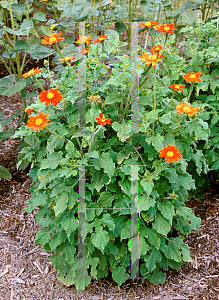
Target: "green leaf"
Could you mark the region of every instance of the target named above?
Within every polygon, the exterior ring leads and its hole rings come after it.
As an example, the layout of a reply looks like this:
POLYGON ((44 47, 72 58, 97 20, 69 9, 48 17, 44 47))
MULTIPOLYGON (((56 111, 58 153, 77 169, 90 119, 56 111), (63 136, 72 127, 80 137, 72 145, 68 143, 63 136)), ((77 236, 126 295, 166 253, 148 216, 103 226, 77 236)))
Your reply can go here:
POLYGON ((161 283, 164 283, 166 280, 166 273, 159 271, 155 270, 152 274, 152 275, 149 276, 148 279, 150 283, 157 285, 161 283))
POLYGON ((182 247, 181 251, 182 253, 182 260, 185 262, 192 262, 192 259, 190 255, 190 250, 188 245, 187 244, 183 244, 182 247))
POLYGON ((70 141, 68 141, 65 148, 67 152, 66 158, 79 158, 80 156, 80 152, 75 148, 74 144, 70 141))
POLYGON ((39 21, 43 21, 41 22, 46 21, 47 21, 46 16, 43 12, 35 12, 32 18, 35 20, 39 21))
POLYGON ((91 160, 95 168, 99 170, 101 166, 104 170, 104 171, 109 177, 110 178, 114 175, 115 167, 115 163, 113 163, 113 159, 111 157, 109 153, 102 153, 102 157, 99 159, 95 159, 91 160))
POLYGON ((60 137, 53 135, 51 135, 48 140, 47 143, 47 148, 49 152, 49 153, 53 153, 54 151, 54 149, 61 149, 63 146, 64 142, 60 137))
POLYGON ((169 220, 172 226, 172 221, 173 217, 175 214, 174 206, 173 206, 171 202, 167 201, 169 202, 159 202, 158 204, 158 208, 165 219, 169 220))
POLYGON ((140 181, 140 183, 145 191, 146 191, 148 197, 149 195, 150 197, 150 195, 152 191, 154 186, 154 182, 152 181, 147 181, 143 179, 140 181))
POLYGON ((113 92, 108 96, 107 97, 105 101, 104 100, 104 105, 108 104, 112 104, 116 102, 120 102, 122 101, 122 97, 121 96, 118 92, 115 91, 113 92))
MULTIPOLYGON (((182 16, 182 21, 184 24, 188 24, 192 25, 196 20, 197 18, 194 12, 192 11, 189 11, 185 12, 182 16)), ((187 1, 190 2, 192 1, 187 1)))
POLYGON ((151 228, 151 229, 146 227, 145 230, 146 233, 148 237, 149 243, 153 246, 158 250, 160 249, 160 238, 158 232, 151 228))
POLYGON ((176 184, 173 184, 173 188, 175 191, 180 190, 181 186, 182 187, 187 190, 195 189, 195 181, 196 180, 192 179, 192 175, 188 174, 184 174, 182 175, 178 175, 177 182, 176 184))
POLYGON ((36 234, 35 240, 35 244, 39 244, 44 245, 48 243, 51 238, 51 230, 45 229, 40 229, 36 234))
POLYGON ((73 189, 68 193, 68 209, 70 210, 74 207, 78 200, 78 193, 74 192, 73 189))
POLYGON ((56 169, 58 165, 62 164, 61 163, 61 159, 63 158, 62 156, 62 152, 55 152, 51 154, 47 157, 49 158, 43 159, 43 160, 41 164, 41 169, 56 169))
POLYGON ((146 120, 147 118, 149 122, 151 122, 157 119, 158 117, 158 115, 162 110, 163 112, 164 108, 162 109, 157 109, 153 110, 150 112, 146 114, 146 120))
POLYGON ((58 233, 54 234, 53 238, 49 241, 49 244, 51 251, 54 251, 60 244, 65 242, 66 240, 66 235, 63 229, 60 233, 60 230, 58 233))
POLYGON ((12 81, 11 76, 7 76, 1 79, 0 80, 0 93, 1 95, 9 97, 22 90, 26 85, 26 84, 25 80, 19 78, 15 84, 13 84, 13 79, 12 81))
POLYGON ((102 227, 98 227, 95 231, 96 232, 91 235, 91 240, 92 244, 104 254, 104 250, 106 246, 109 241, 109 236, 107 232, 108 231, 103 230, 103 228, 102 227))
POLYGON ((106 191, 104 193, 103 191, 100 195, 100 197, 97 202, 98 206, 102 208, 103 207, 110 207, 112 206, 112 202, 114 198, 112 194, 110 192, 106 191))
POLYGON ((108 230, 114 231, 115 227, 114 219, 111 217, 109 213, 105 213, 102 218, 101 221, 102 223, 108 227, 108 230))
POLYGON ((55 203, 56 201, 56 205, 54 207, 55 215, 56 217, 65 210, 66 210, 68 201, 68 193, 64 192, 61 194, 62 195, 57 197, 55 203))
POLYGON ((156 264, 161 261, 162 257, 161 253, 157 250, 154 248, 150 253, 150 254, 146 256, 145 261, 146 259, 146 265, 149 271, 150 272, 151 272, 156 268, 156 264))
POLYGON ((122 180, 124 181, 119 181, 118 184, 120 186, 124 193, 128 195, 129 196, 131 196, 131 181, 127 179, 122 180))
POLYGON ((170 232, 171 228, 171 225, 169 221, 170 220, 165 219, 160 213, 157 213, 156 216, 155 220, 152 225, 153 229, 154 229, 159 233, 163 235, 168 236, 166 235, 170 232))
POLYGON ((30 49, 31 46, 27 44, 24 40, 17 40, 14 45, 14 49, 17 50, 26 50, 30 49))
POLYGON ((49 56, 54 54, 55 52, 55 50, 45 47, 47 46, 39 45, 32 45, 30 49, 28 51, 29 54, 31 55, 32 59, 40 59, 45 58, 49 56))
POLYGON ((169 113, 162 115, 164 116, 159 117, 159 121, 164 124, 170 124, 172 121, 171 113, 169 111, 169 113))
POLYGON ((7 131, 4 131, 0 132, 0 141, 4 141, 3 142, 12 134, 14 129, 13 130, 13 126, 10 126, 7 131))
POLYGON ((12 118, 10 117, 5 118, 4 115, 4 111, 0 111, 0 123, 2 127, 3 127, 9 124, 12 118))
POLYGON ((77 231, 75 230, 79 227, 78 218, 77 220, 74 216, 74 214, 75 213, 71 212, 70 213, 63 216, 61 220, 61 225, 63 229, 64 229, 66 233, 68 238, 70 237, 71 233, 77 231))
POLYGON ((168 245, 163 246, 164 253, 167 258, 171 260, 173 260, 177 262, 182 262, 181 255, 181 246, 177 245, 177 241, 173 241, 175 240, 170 238, 170 242, 169 240, 168 245))
POLYGON ((146 243, 145 238, 140 235, 139 238, 139 257, 140 257, 147 254, 147 253, 150 249, 150 246, 146 243))
POLYGON ((53 32, 51 28, 47 26, 43 25, 42 24, 40 28, 42 32, 45 36, 52 36, 53 34, 53 32))
POLYGON ((116 22, 115 25, 116 30, 118 33, 122 33, 128 30, 127 29, 127 28, 122 22, 118 21, 120 22, 116 22))
POLYGON ((130 274, 126 273, 126 268, 123 266, 117 266, 116 268, 112 269, 112 277, 116 282, 117 283, 118 283, 119 288, 120 286, 120 285, 126 281, 129 277, 129 275, 130 274))
POLYGON ((139 202, 139 209, 140 213, 142 211, 147 211, 150 207, 154 207, 155 204, 155 200, 152 198, 151 198, 145 194, 144 194, 140 197, 139 202))
POLYGON ((148 16, 149 15, 153 15, 156 9, 155 5, 152 4, 152 3, 145 1, 141 1, 141 3, 140 3, 142 8, 142 12, 146 15, 148 16))
POLYGON ((11 5, 12 9, 13 12, 23 14, 26 8, 26 4, 13 4, 11 5))
POLYGON ((0 178, 7 179, 11 179, 12 177, 11 173, 7 170, 4 166, 0 165, 0 178))
POLYGON ((121 124, 115 121, 112 124, 112 128, 117 132, 117 136, 118 136, 120 141, 124 142, 125 141, 130 137, 131 137, 132 134, 130 132, 131 130, 130 121, 123 121, 123 123, 121 124))

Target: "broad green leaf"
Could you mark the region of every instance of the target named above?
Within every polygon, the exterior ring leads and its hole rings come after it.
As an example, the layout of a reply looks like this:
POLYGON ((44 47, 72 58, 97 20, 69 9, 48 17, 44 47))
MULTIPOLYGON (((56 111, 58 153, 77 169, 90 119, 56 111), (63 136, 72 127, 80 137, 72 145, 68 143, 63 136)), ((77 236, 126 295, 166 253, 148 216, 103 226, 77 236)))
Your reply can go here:
POLYGON ((195 189, 195 181, 192 177, 192 175, 188 174, 184 174, 182 175, 178 175, 177 182, 176 184, 173 184, 173 187, 175 191, 180 190, 181 186, 182 187, 187 190, 195 189))
POLYGON ((13 84, 13 79, 12 81, 11 76, 8 76, 3 78, 0 81, 0 93, 1 95, 9 97, 22 90, 26 85, 26 84, 25 80, 19 78, 15 84, 13 84))
POLYGON ((113 92, 108 96, 107 97, 105 101, 104 100, 104 105, 108 104, 112 104, 116 102, 121 102, 122 100, 122 99, 121 95, 117 92, 115 92, 117 91, 113 92))
POLYGON ((156 109, 154 110, 153 110, 150 112, 146 114, 146 120, 147 118, 149 122, 153 122, 154 119, 155 121, 158 117, 158 114, 165 109, 156 109))
POLYGON ((11 179, 12 177, 11 173, 7 170, 4 166, 0 165, 0 178, 7 179, 11 179))
POLYGON ((66 210, 68 201, 68 193, 65 192, 60 195, 62 196, 57 196, 56 199, 56 204, 53 209, 54 209, 55 213, 55 215, 56 217, 65 210, 66 210))
POLYGON ((100 195, 100 197, 97 202, 98 207, 107 207, 105 208, 110 207, 112 206, 112 202, 114 198, 112 194, 110 192, 106 191, 104 193, 103 191, 100 195))
POLYGON ((74 207, 78 200, 78 193, 75 193, 73 190, 73 188, 68 194, 68 209, 70 210, 74 207))
POLYGON ((41 28, 42 33, 46 36, 52 36, 53 35, 53 31, 52 30, 49 26, 41 25, 40 30, 41 28))
POLYGON ((104 254, 104 250, 106 246, 109 241, 109 236, 107 232, 108 231, 103 230, 103 228, 102 227, 98 227, 95 231, 96 232, 91 235, 91 240, 92 244, 104 254))
POLYGON ((119 266, 113 269, 112 270, 112 277, 116 282, 117 283, 118 283, 119 288, 122 283, 123 283, 130 277, 128 273, 126 273, 126 268, 123 266, 119 266))
POLYGON ((131 225, 131 220, 129 220, 125 223, 125 227, 123 227, 122 231, 121 229, 121 233, 120 240, 122 241, 124 239, 129 239, 133 236, 138 233, 134 227, 132 226, 131 225))
POLYGON ((148 197, 149 195, 150 197, 150 195, 152 191, 154 186, 154 182, 152 181, 147 181, 143 179, 140 181, 140 183, 145 191, 146 191, 148 197))
POLYGON ((158 206, 158 208, 165 219, 169 220, 172 226, 172 221, 173 217, 175 214, 174 206, 173 206, 171 202, 167 201, 169 202, 159 202, 157 208, 158 206))
MULTIPOLYGON (((185 12, 182 16, 182 22, 186 24, 193 24, 196 20, 197 18, 194 12, 192 11, 189 11, 185 12)), ((189 0, 188 2, 190 2, 189 0)))
POLYGON ((39 21, 43 21, 41 22, 46 21, 47 21, 46 16, 44 13, 39 11, 40 12, 35 12, 32 18, 35 20, 39 21))
POLYGON ((185 245, 182 245, 182 250, 181 248, 182 256, 182 260, 185 262, 192 262, 192 259, 190 255, 190 249, 188 245, 187 244, 183 244, 185 245))
POLYGON ((40 229, 36 234, 35 240, 35 244, 39 244, 43 245, 47 244, 52 237, 51 236, 51 230, 45 229, 40 229))
POLYGON ((164 144, 164 137, 159 135, 155 136, 154 136, 152 140, 152 144, 157 152, 159 152, 162 148, 163 150, 164 144))
POLYGON ((131 196, 131 181, 127 179, 122 180, 124 181, 119 181, 118 184, 126 195, 131 196))
POLYGON ((13 12, 23 14, 26 8, 26 4, 25 3, 23 4, 13 4, 11 5, 12 9, 13 12))
POLYGON ((107 226, 110 231, 114 231, 115 227, 114 219, 111 217, 109 213, 105 213, 102 218, 101 220, 101 224, 102 223, 107 226))
POLYGON ((125 141, 130 137, 131 137, 132 134, 130 133, 131 129, 130 122, 128 121, 123 121, 123 123, 121 124, 115 121, 112 124, 112 128, 117 132, 117 136, 118 136, 120 141, 124 142, 125 141))
POLYGON ((17 50, 26 50, 30 49, 31 46, 27 44, 24 40, 17 40, 14 45, 14 49, 17 50))
POLYGON ((159 234, 155 230, 151 228, 151 229, 146 227, 145 230, 145 231, 147 234, 149 243, 153 246, 158 250, 160 249, 160 239, 159 234))
POLYGON ((202 171, 202 162, 204 159, 204 155, 202 151, 203 150, 197 150, 193 157, 194 160, 197 168, 196 169, 197 172, 199 176, 200 176, 200 175, 202 171))
POLYGON ((115 163, 113 163, 113 159, 111 157, 109 153, 102 153, 102 157, 99 159, 95 159, 91 160, 91 161, 96 169, 100 170, 100 166, 101 167, 104 169, 104 173, 106 173, 109 177, 110 178, 114 175, 115 165, 115 163))
POLYGON ((164 283, 166 280, 166 273, 159 271, 155 270, 148 278, 149 282, 156 285, 162 283, 164 283))
POLYGON ((10 117, 5 118, 4 115, 4 111, 0 111, 0 123, 2 127, 3 127, 9 124, 12 118, 10 117))
POLYGON ((63 146, 64 142, 60 137, 53 135, 51 135, 48 140, 47 143, 47 148, 49 152, 49 153, 53 153, 54 151, 54 149, 61 149, 63 146))
POLYGON ((140 197, 139 202, 139 209, 140 213, 142 211, 147 211, 150 207, 154 207, 155 204, 155 200, 152 198, 151 198, 145 194, 144 194, 140 197))
POLYGON ((74 213, 72 212, 70 212, 70 213, 63 216, 61 220, 61 225, 63 229, 64 229, 66 233, 68 238, 69 238, 72 232, 75 232, 79 225, 78 221, 79 220, 74 217, 74 213))
POLYGON ((7 131, 4 131, 0 132, 0 141, 4 141, 3 142, 12 134, 14 129, 13 130, 13 126, 10 126, 7 131))
POLYGON ((101 189, 104 185, 104 184, 101 180, 103 174, 103 170, 102 169, 100 170, 95 170, 93 167, 92 171, 91 176, 92 174, 92 181, 94 186, 98 193, 99 193, 101 189))
POLYGON ((28 51, 29 54, 31 55, 32 59, 40 59, 45 58, 54 54, 55 52, 56 51, 52 49, 42 45, 32 45, 30 49, 28 51))
POLYGON ((67 153, 66 157, 69 158, 79 158, 80 156, 80 152, 75 148, 74 144, 70 141, 68 141, 65 148, 67 152, 67 153))
POLYGON ((170 232, 171 228, 171 225, 169 221, 170 220, 165 219, 160 213, 157 213, 156 216, 155 220, 152 225, 153 229, 154 229, 159 233, 163 235, 168 236, 166 235, 170 232))
POLYGON ((145 261, 146 261, 146 265, 149 271, 150 272, 151 272, 156 268, 156 264, 161 261, 162 257, 161 253, 157 250, 155 248, 149 253, 151 254, 147 255, 145 261))
POLYGON ((162 252, 163 250, 164 254, 168 259, 173 260, 177 262, 182 262, 181 255, 181 246, 180 246, 176 243, 178 242, 174 240, 174 238, 169 240, 168 245, 163 246, 162 252))
POLYGON ((140 235, 139 238, 139 257, 140 257, 147 254, 147 253, 150 249, 150 246, 146 243, 145 238, 140 235))
POLYGON ((66 240, 66 235, 64 230, 60 231, 58 233, 54 234, 53 238, 49 241, 49 244, 51 251, 54 251, 60 244, 65 242, 66 240))
POLYGON ((164 116, 159 117, 159 121, 164 124, 170 124, 172 121, 171 113, 169 111, 169 113, 162 115, 164 116))
POLYGON ((41 169, 56 169, 59 164, 60 166, 60 162, 63 157, 62 156, 62 152, 54 152, 48 156, 48 158, 43 159, 42 163, 41 164, 41 169))

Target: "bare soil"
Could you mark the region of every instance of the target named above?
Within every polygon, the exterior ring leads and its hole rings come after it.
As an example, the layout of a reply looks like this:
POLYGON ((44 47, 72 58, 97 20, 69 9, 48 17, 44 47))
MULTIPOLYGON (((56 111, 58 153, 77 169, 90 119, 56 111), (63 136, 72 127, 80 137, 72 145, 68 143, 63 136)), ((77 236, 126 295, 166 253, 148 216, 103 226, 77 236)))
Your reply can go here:
MULTIPOLYGON (((78 293, 74 286, 67 287, 57 280, 56 272, 49 261, 49 253, 42 251, 42 246, 34 244, 35 233, 41 228, 35 222, 36 210, 31 214, 26 213, 23 208, 28 206, 27 201, 30 197, 29 189, 31 184, 31 180, 26 170, 17 170, 16 166, 20 140, 13 140, 9 139, 4 142, 0 142, 0 163, 10 170, 13 179, 7 180, 0 179, 0 300, 57 300, 84 299, 95 300, 100 299, 104 300, 147 299, 157 299, 170 300, 174 299, 191 300, 205 299, 214 300, 219 299, 219 188, 216 182, 205 195, 203 200, 188 199, 187 205, 192 208, 196 216, 200 217, 202 220, 199 232, 192 232, 185 241, 190 246, 193 257, 193 263, 187 263, 182 266, 179 271, 171 270, 167 272, 167 282, 156 286, 147 282, 142 285, 141 280, 128 280, 118 289, 117 285, 113 280, 110 275, 106 278, 97 280, 92 279, 91 284, 83 291, 78 293)), ((0 106, 5 112, 5 116, 9 116, 14 112, 22 108, 22 101, 18 93, 9 98, 0 96, 0 106)), ((14 120, 7 127, 12 125, 17 126, 18 122, 14 120)))

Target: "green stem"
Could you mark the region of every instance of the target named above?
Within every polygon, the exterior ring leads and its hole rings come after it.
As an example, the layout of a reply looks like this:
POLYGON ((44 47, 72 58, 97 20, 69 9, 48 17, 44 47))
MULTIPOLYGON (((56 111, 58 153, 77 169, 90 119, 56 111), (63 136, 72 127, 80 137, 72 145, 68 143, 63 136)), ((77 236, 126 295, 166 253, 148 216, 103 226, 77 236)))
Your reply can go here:
MULTIPOLYGON (((172 130, 163 138, 165 139, 173 132, 177 129, 176 128, 172 130)), ((184 115, 177 123, 179 126, 181 122, 185 117, 186 115, 184 115)))
POLYGON ((51 1, 52 3, 53 10, 55 14, 56 19, 59 25, 61 26, 60 21, 59 23, 59 19, 57 15, 56 9, 54 5, 53 1, 51 1))
POLYGON ((145 163, 142 157, 138 151, 133 145, 130 139, 129 143, 134 149, 137 153, 139 156, 139 157, 141 160, 143 164, 143 166, 145 170, 145 173, 147 171, 145 163))
POLYGON ((97 30, 96 34, 98 32, 98 28, 100 17, 100 12, 101 8, 102 0, 100 0, 99 13, 98 14, 97 27, 96 32, 97 30))
POLYGON ((0 57, 1 60, 5 66, 12 78, 15 83, 16 83, 16 80, 13 75, 10 68, 9 68, 2 57, 0 57))
POLYGON ((128 15, 128 23, 129 21, 128 26, 128 41, 127 50, 129 50, 131 46, 131 19, 132 11, 131 7, 132 9, 131 4, 132 0, 129 0, 128 15))
POLYGON ((44 90, 44 89, 39 82, 35 76, 34 74, 33 77, 34 80, 38 85, 43 92, 44 90))
POLYGON ((67 141, 59 135, 47 128, 44 128, 46 131, 60 138, 67 143, 67 141))
POLYGON ((78 143, 80 150, 80 155, 82 159, 83 156, 83 150, 79 140, 77 136, 76 139, 78 143))
POLYGON ((75 71, 70 64, 63 55, 60 50, 56 44, 54 44, 54 47, 55 49, 61 56, 65 61, 67 64, 73 71, 77 76, 78 78, 78 75, 75 71))
MULTIPOLYGON (((153 85, 154 93, 154 111, 156 108, 156 66, 154 69, 154 77, 155 75, 154 80, 154 87, 153 85)), ((153 126, 152 137, 154 134, 154 119, 153 122, 153 126)))
POLYGON ((189 102, 190 97, 194 86, 194 82, 192 82, 190 89, 189 95, 187 99, 187 102, 189 102))
POLYGON ((148 39, 149 34, 150 30, 150 27, 147 31, 145 43, 145 48, 146 50, 148 39))

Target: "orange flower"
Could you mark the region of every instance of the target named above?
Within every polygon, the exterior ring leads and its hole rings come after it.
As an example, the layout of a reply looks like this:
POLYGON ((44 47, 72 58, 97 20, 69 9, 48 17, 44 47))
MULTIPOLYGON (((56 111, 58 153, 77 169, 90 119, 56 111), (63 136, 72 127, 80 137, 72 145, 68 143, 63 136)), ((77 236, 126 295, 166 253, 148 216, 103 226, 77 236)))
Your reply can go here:
POLYGON ((168 87, 175 89, 173 90, 175 91, 179 91, 179 90, 183 92, 183 88, 185 88, 185 86, 179 85, 177 84, 173 84, 168 87))
POLYGON ((44 34, 44 38, 41 42, 41 44, 47 45, 51 45, 58 42, 59 41, 64 40, 64 38, 60 37, 62 33, 62 31, 60 31, 60 32, 57 36, 57 33, 53 33, 53 35, 48 37, 47 38, 44 34))
MULTIPOLYGON (((67 61, 75 59, 77 57, 71 56, 69 57, 65 57, 65 58, 67 61)), ((66 60, 62 59, 57 59, 64 62, 66 60)))
POLYGON ((75 41, 75 43, 83 44, 86 43, 88 47, 90 45, 89 41, 93 41, 93 38, 91 36, 85 37, 86 36, 81 36, 78 41, 75 41))
POLYGON ((140 27, 144 27, 147 28, 145 27, 150 28, 154 26, 157 25, 157 22, 153 21, 148 21, 150 22, 140 23, 139 24, 140 27))
POLYGON ((46 119, 48 115, 48 114, 43 115, 45 114, 42 111, 40 114, 35 117, 31 116, 30 115, 30 120, 29 118, 27 126, 30 128, 35 130, 36 131, 41 128, 42 129, 44 129, 46 125, 47 126, 49 125, 48 122, 52 120, 48 119, 46 121, 46 119))
POLYGON ((105 124, 109 124, 110 126, 111 122, 109 122, 113 119, 107 119, 103 118, 103 114, 101 113, 99 113, 99 117, 100 118, 96 117, 95 118, 98 124, 101 124, 103 127, 105 124))
POLYGON ((94 43, 98 43, 104 40, 109 36, 107 35, 100 35, 98 39, 95 41, 94 42, 94 43))
POLYGON ((27 114, 29 114, 33 111, 34 111, 33 107, 30 108, 25 111, 27 114))
POLYGON ((174 24, 161 24, 154 26, 154 29, 158 31, 159 32, 161 32, 173 34, 173 30, 177 30, 177 28, 174 28, 174 24))
POLYGON ((168 147, 165 147, 161 150, 160 151, 159 157, 165 157, 165 160, 168 162, 172 163, 174 161, 178 161, 176 160, 181 159, 182 152, 181 154, 179 151, 180 150, 174 147, 176 146, 168 145, 166 146, 168 147))
POLYGON ((24 80, 26 77, 32 76, 41 72, 41 69, 40 71, 38 66, 35 70, 34 68, 29 71, 30 72, 24 73, 22 76, 24 80))
POLYGON ((193 116, 198 110, 198 108, 197 107, 193 108, 192 106, 189 106, 187 101, 186 100, 184 104, 183 105, 180 101, 179 103, 180 104, 176 106, 176 111, 177 109, 178 114, 185 113, 186 113, 190 116, 193 116))
POLYGON ((148 65, 152 64, 153 67, 156 67, 156 63, 159 62, 163 63, 162 62, 162 60, 158 57, 164 57, 164 55, 160 55, 159 53, 153 54, 148 55, 146 52, 142 52, 143 55, 141 56, 140 57, 143 63, 144 62, 146 61, 147 66, 148 65))
POLYGON ((189 73, 185 75, 181 75, 183 76, 185 81, 188 82, 192 82, 196 81, 197 82, 201 82, 201 79, 198 77, 203 74, 199 72, 195 73, 194 72, 192 73, 187 72, 189 73))
POLYGON ((48 91, 42 91, 39 96, 40 101, 41 103, 45 102, 46 107, 47 106, 51 103, 55 106, 60 102, 60 99, 62 99, 62 94, 57 90, 59 89, 50 89, 48 93, 48 91))
POLYGON ((163 46, 162 45, 158 45, 154 47, 151 47, 151 53, 155 53, 158 52, 163 49, 163 46))
POLYGON ((83 55, 84 54, 88 54, 88 50, 89 52, 88 48, 84 48, 86 49, 79 52, 79 54, 83 55))

